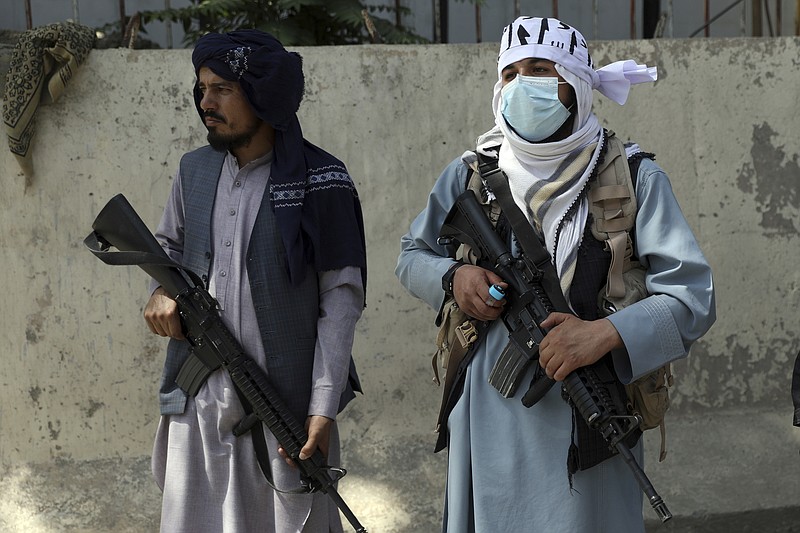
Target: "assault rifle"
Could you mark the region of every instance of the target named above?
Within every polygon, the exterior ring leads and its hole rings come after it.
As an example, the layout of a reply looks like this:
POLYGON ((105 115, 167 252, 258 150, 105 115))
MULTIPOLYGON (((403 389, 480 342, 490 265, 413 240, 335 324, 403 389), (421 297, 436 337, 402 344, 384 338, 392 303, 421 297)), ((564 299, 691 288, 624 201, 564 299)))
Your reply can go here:
MULTIPOLYGON (((234 432, 238 435, 252 428, 260 421, 271 431, 287 454, 299 468, 310 492, 320 491, 330 497, 358 533, 367 532, 333 486, 347 472, 327 466, 319 449, 309 459, 300 459, 299 454, 308 437, 303 425, 293 416, 272 387, 266 374, 246 352, 221 320, 216 300, 208 293, 199 277, 170 259, 124 196, 119 194, 110 200, 97 216, 92 226, 94 231, 85 238, 84 243, 103 262, 114 265, 137 265, 157 281, 176 302, 192 353, 209 368, 225 367, 241 397, 251 406, 252 413, 242 421, 234 432), (120 250, 116 252, 108 251, 112 246, 120 250)), ((196 382, 192 388, 200 388, 196 382)))
MULTIPOLYGON (((510 370, 499 364, 493 371, 517 381, 522 373, 518 370, 530 361, 538 359, 538 346, 548 332, 539 325, 552 311, 571 312, 563 299, 558 306, 549 298, 541 283, 544 272, 523 254, 519 257, 515 257, 496 232, 485 212, 478 202, 473 192, 468 190, 460 195, 448 214, 440 232, 439 244, 451 246, 461 243, 471 246, 478 259, 478 264, 496 273, 508 284, 503 321, 509 332, 509 344, 500 358, 509 362, 510 370)), ((611 450, 619 454, 631 470, 638 484, 662 522, 669 520, 672 515, 623 440, 629 434, 639 426, 636 417, 612 414, 615 410, 610 403, 609 396, 593 368, 589 366, 576 369, 565 378, 562 385, 564 391, 590 428, 599 431, 611 450)), ((529 407, 548 391, 551 380, 544 387, 534 391, 535 398, 526 397, 523 402, 529 407)), ((497 384, 508 392, 516 388, 516 383, 506 383, 504 378, 497 384)), ((545 375, 540 381, 550 380, 545 375)), ((492 375, 490 381, 497 377, 492 375)))

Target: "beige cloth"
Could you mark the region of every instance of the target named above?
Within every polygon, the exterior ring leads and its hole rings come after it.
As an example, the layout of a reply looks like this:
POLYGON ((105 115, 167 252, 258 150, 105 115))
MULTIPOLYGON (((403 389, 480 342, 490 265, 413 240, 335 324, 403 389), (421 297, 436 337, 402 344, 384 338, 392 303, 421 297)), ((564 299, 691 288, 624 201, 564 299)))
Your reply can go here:
POLYGON ((35 116, 40 102, 48 103, 56 101, 79 66, 86 58, 94 45, 96 33, 91 28, 70 22, 62 22, 39 27, 23 33, 14 49, 5 84, 3 118, 7 132, 11 151, 16 156, 29 184, 33 174, 33 164, 30 146, 35 130, 35 116))

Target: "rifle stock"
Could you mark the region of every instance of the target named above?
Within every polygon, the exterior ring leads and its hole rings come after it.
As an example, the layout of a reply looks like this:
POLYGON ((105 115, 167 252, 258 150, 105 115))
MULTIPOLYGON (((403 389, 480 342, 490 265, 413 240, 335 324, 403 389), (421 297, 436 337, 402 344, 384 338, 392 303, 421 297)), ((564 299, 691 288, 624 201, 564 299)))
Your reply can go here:
POLYGON ((246 417, 237 427, 237 435, 247 431, 259 420, 266 425, 309 482, 310 492, 319 491, 328 495, 358 533, 367 532, 335 489, 335 483, 347 472, 327 466, 319 449, 305 461, 298 456, 308 437, 303 425, 293 417, 272 386, 264 370, 247 354, 219 316, 217 302, 204 287, 199 277, 171 260, 125 197, 119 193, 109 201, 97 216, 92 226, 94 231, 87 236, 84 242, 91 252, 106 264, 119 265, 137 265, 157 281, 176 301, 192 351, 198 358, 209 366, 224 366, 238 390, 252 408, 252 416, 246 417), (108 249, 113 246, 119 251, 114 253, 108 249))
POLYGON ((118 194, 107 203, 96 217, 92 225, 93 232, 83 242, 99 258, 109 264, 136 264, 154 279, 174 298, 183 290, 190 286, 180 267, 171 260, 128 201, 122 194, 118 194), (132 252, 121 254, 107 251, 111 245, 122 252, 132 252))
MULTIPOLYGON (((502 320, 509 332, 509 343, 490 374, 489 381, 506 397, 512 396, 525 369, 530 362, 538 359, 538 346, 548 332, 539 325, 551 311, 571 312, 558 288, 558 294, 548 294, 541 285, 543 273, 524 256, 515 258, 496 232, 473 192, 469 190, 459 196, 447 216, 440 232, 440 242, 452 247, 458 243, 468 244, 476 254, 479 265, 493 271, 508 283, 509 288, 506 292, 507 303, 502 320)), ((638 484, 662 522, 669 520, 672 515, 623 440, 639 424, 635 417, 614 415, 591 367, 582 367, 570 373, 565 379, 562 386, 569 399, 590 427, 600 432, 609 447, 620 455, 631 470, 638 484)), ((523 402, 528 408, 541 398, 555 382, 544 375, 523 398, 523 402)))

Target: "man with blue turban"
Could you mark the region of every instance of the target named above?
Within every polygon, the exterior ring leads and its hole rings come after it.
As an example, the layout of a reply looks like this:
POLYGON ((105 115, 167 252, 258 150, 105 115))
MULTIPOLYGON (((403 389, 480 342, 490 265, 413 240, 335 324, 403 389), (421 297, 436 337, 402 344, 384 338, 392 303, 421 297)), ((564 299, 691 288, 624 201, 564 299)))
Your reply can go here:
MULTIPOLYGON (((407 290, 439 311, 443 326, 465 312, 463 351, 447 364, 437 450, 448 447, 448 467, 443 530, 447 533, 540 531, 550 533, 602 532, 643 533, 642 491, 622 456, 611 453, 606 442, 562 396, 561 386, 539 389, 540 384, 562 381, 575 369, 592 366, 611 373, 609 392, 688 354, 689 346, 709 329, 715 318, 712 273, 672 192, 667 175, 636 145, 614 141, 616 157, 611 158, 612 135, 592 112, 594 89, 622 106, 632 85, 656 80, 656 69, 626 59, 596 70, 583 37, 576 29, 554 18, 520 17, 505 28, 501 38, 496 82, 490 102, 495 119, 494 127, 478 138, 475 148, 455 159, 438 178, 425 207, 402 238, 396 273, 407 290), (552 274, 551 298, 565 302, 571 312, 553 312, 540 324, 546 334, 538 346, 538 358, 517 381, 546 392, 538 401, 528 401, 528 387, 495 388, 494 374, 510 368, 501 363, 510 335, 503 321, 507 298, 489 289, 510 286, 490 266, 482 269, 463 245, 456 256, 437 238, 450 209, 465 191, 472 191, 496 224, 496 232, 516 257, 540 249, 552 274), (593 234, 597 223, 589 209, 603 162, 616 161, 632 170, 636 204, 632 247, 647 289, 645 297, 608 316, 598 304, 615 279, 613 250, 593 234), (492 167, 503 172, 488 181, 479 170, 492 167)), ((611 186, 618 198, 633 200, 630 187, 611 186)), ((641 465, 641 439, 631 450, 641 465)), ((440 346, 445 357, 454 353, 452 344, 440 346)), ((628 296, 625 282, 620 296, 628 296)))
MULTIPOLYGON (((223 34, 208 33, 197 42, 192 58, 197 79, 193 94, 197 110, 208 131, 209 145, 183 155, 156 236, 170 257, 200 275, 219 304, 221 317, 245 350, 266 371, 276 391, 296 420, 304 421, 309 437, 299 456, 305 460, 318 448, 331 465, 338 465, 340 452, 336 416, 360 389, 351 356, 355 325, 365 304, 366 260, 363 223, 358 194, 343 162, 305 140, 296 114, 305 90, 301 56, 287 50, 271 35, 251 29, 223 34)), ((323 494, 304 491, 298 469, 288 463, 274 436, 260 425, 250 431, 251 436, 236 437, 232 430, 246 414, 226 371, 214 370, 193 396, 175 382, 189 355, 174 301, 155 285, 143 315, 152 332, 170 338, 160 389, 161 414, 152 461, 154 476, 163 493, 161 532, 249 533, 256 531, 299 532, 342 531, 338 508, 323 494)))

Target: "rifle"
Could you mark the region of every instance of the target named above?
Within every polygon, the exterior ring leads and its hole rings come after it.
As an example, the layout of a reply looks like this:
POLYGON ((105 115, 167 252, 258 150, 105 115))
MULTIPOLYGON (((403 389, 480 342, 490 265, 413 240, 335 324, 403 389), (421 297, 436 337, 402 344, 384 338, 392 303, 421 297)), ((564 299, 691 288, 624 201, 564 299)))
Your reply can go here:
MULTIPOLYGON (((509 343, 489 379, 507 397, 512 395, 523 369, 533 360, 538 360, 538 347, 548 331, 539 325, 552 311, 571 312, 563 298, 552 302, 542 285, 544 271, 523 253, 520 257, 515 257, 496 232, 485 212, 478 202, 473 192, 468 190, 460 195, 446 217, 440 232, 439 243, 451 248, 459 243, 469 245, 477 255, 479 265, 496 273, 509 285, 506 294, 507 301, 502 319, 509 332, 509 343)), ((606 391, 593 368, 589 366, 576 369, 564 379, 562 386, 571 403, 575 406, 589 427, 600 432, 611 451, 619 454, 631 470, 638 484, 662 522, 669 520, 672 515, 623 440, 640 424, 635 416, 615 415, 606 391)), ((526 394, 523 402, 528 408, 541 398, 554 382, 544 375, 540 380, 545 386, 534 387, 526 394)), ((559 288, 556 294, 552 294, 554 300, 562 296, 559 288)))
MULTIPOLYGON (((260 421, 272 432, 287 454, 299 468, 309 492, 321 491, 330 497, 358 533, 367 532, 335 489, 334 484, 346 474, 345 470, 327 466, 319 449, 308 459, 300 459, 299 454, 308 437, 303 425, 293 416, 272 387, 266 374, 246 352, 221 320, 217 302, 204 287, 199 277, 170 259, 124 196, 119 194, 112 198, 100 212, 92 225, 92 231, 83 242, 94 255, 107 264, 116 265, 137 265, 157 281, 176 302, 192 352, 209 370, 223 366, 228 372, 241 397, 251 406, 252 413, 243 419, 234 431, 237 436, 248 431, 260 421), (114 253, 108 250, 113 246, 120 251, 114 253)), ((196 390, 202 383, 202 378, 198 377, 190 388, 196 390)), ((207 372, 197 371, 199 376, 207 372)))

